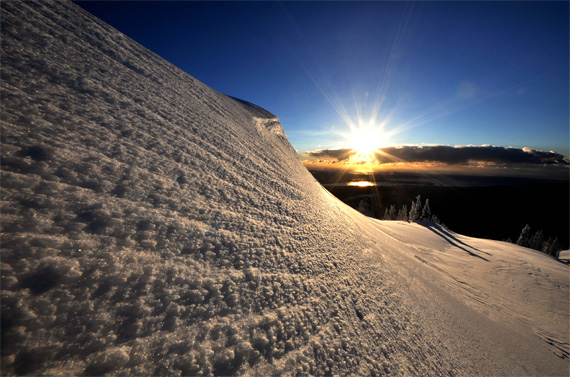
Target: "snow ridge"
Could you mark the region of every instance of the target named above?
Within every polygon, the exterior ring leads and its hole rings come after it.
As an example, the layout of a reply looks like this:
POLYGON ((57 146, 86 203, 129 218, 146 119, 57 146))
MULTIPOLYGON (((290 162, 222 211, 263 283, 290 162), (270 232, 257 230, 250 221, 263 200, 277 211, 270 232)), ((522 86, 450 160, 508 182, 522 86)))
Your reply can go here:
POLYGON ((568 371, 567 355, 558 356, 534 334, 539 330, 559 349, 566 349, 569 331, 559 321, 568 316, 568 268, 510 244, 509 254, 518 256, 515 265, 491 263, 503 253, 499 243, 454 235, 463 242, 493 254, 479 261, 419 224, 374 222, 341 203, 315 181, 299 161, 276 116, 256 105, 218 93, 68 1, 29 2, 2 2, 1 128, 2 236, 2 375, 66 374, 71 375, 346 375, 540 374, 563 375, 568 371), (456 284, 475 282, 478 275, 465 272, 491 264, 499 285, 528 266, 541 280, 505 311, 492 309, 505 303, 483 296, 495 288, 484 287, 474 291, 484 302, 478 304, 456 284), (514 313, 522 301, 542 296, 548 308, 523 320, 514 313), (532 330, 527 326, 542 314, 551 325, 532 330), (448 276, 467 275, 460 282, 448 276), (417 259, 430 260, 435 269, 417 259))
POLYGON ((280 122, 278 118, 265 119, 254 117, 254 120, 259 131, 261 132, 265 129, 283 138, 286 138, 280 122))

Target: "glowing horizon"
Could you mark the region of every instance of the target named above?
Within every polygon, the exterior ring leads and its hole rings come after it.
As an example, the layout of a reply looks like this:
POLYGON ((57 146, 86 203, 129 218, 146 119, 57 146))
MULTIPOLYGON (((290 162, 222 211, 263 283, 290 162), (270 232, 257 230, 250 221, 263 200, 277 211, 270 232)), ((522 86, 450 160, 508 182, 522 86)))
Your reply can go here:
POLYGON ((370 187, 375 186, 375 183, 368 181, 353 181, 347 183, 348 186, 363 187, 370 187))

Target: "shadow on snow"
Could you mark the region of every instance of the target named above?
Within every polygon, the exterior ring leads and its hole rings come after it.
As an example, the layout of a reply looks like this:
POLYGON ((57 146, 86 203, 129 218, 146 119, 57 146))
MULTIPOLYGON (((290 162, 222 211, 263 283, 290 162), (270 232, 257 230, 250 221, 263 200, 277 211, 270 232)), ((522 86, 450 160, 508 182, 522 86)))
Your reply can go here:
POLYGON ((445 230, 440 226, 434 223, 431 222, 427 223, 419 223, 437 235, 442 238, 450 244, 466 252, 470 255, 484 260, 488 262, 490 261, 486 258, 481 256, 467 249, 469 248, 482 253, 489 255, 491 254, 471 246, 458 239, 446 230, 445 230))

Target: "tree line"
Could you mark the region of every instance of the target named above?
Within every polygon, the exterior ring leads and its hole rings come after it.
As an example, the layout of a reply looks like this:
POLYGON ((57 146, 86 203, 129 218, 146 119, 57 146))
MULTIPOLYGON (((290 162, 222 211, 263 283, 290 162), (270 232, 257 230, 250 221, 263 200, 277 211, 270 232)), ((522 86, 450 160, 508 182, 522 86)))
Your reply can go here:
MULTIPOLYGON (((414 202, 412 201, 410 208, 405 204, 400 208, 398 210, 393 203, 390 207, 386 207, 384 212, 380 219, 385 220, 407 221, 412 222, 419 222, 425 220, 433 222, 442 225, 436 215, 432 214, 428 198, 425 202, 426 203, 422 204, 421 196, 419 194, 414 202)), ((363 205, 363 201, 359 206, 358 210, 366 214, 363 205)))
MULTIPOLYGON (((561 249, 560 243, 558 237, 553 238, 551 237, 546 238, 542 230, 538 230, 533 233, 531 227, 527 224, 526 224, 518 238, 516 242, 517 245, 529 248, 540 251, 548 255, 552 256, 557 257, 561 249)), ((512 239, 507 239, 506 242, 512 242, 512 239)))
MULTIPOLYGON (((378 218, 385 220, 416 222, 420 222, 426 220, 441 225, 443 225, 435 214, 432 214, 428 198, 423 205, 419 194, 414 201, 412 201, 410 208, 405 204, 399 209, 393 204, 385 209, 383 215, 378 218)), ((531 227, 527 224, 522 230, 516 242, 514 242, 509 238, 503 241, 514 243, 518 245, 540 251, 553 257, 557 257, 561 247, 558 237, 553 238, 549 237, 547 238, 542 230, 538 230, 533 233, 531 227)), ((357 209, 365 215, 369 215, 370 211, 366 202, 361 201, 357 209)))

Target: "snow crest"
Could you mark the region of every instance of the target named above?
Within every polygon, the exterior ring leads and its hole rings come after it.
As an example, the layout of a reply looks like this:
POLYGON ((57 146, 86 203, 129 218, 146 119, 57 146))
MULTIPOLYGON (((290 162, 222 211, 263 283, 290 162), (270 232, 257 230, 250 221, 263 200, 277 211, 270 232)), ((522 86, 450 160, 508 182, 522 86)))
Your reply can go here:
POLYGON ((498 242, 479 241, 476 252, 466 246, 474 239, 436 235, 421 225, 401 223, 398 229, 371 220, 342 204, 316 182, 299 161, 276 116, 256 105, 218 93, 68 1, 2 2, 1 48, 2 316, 2 375, 389 375, 491 375, 566 374, 568 360, 558 356, 528 327, 535 319, 552 324, 537 327, 562 350, 568 345, 568 328, 558 320, 568 316, 568 266, 532 256, 512 244, 507 251, 517 256, 508 276, 500 269, 486 269, 497 255, 506 255, 498 242), (524 264, 540 279, 504 310, 490 310, 510 298, 505 293, 499 301, 486 296, 493 288, 471 284, 473 295, 464 294, 462 276, 478 281, 471 268, 482 269, 500 277, 519 276, 524 264), (522 301, 541 296, 548 305, 520 320, 516 311, 522 301), (473 258, 465 249, 482 255, 485 259, 473 258))
POLYGON ((278 118, 265 119, 254 117, 255 122, 258 129, 261 133, 265 129, 281 137, 286 139, 286 137, 281 124, 278 118))

